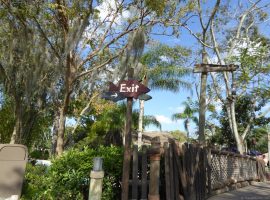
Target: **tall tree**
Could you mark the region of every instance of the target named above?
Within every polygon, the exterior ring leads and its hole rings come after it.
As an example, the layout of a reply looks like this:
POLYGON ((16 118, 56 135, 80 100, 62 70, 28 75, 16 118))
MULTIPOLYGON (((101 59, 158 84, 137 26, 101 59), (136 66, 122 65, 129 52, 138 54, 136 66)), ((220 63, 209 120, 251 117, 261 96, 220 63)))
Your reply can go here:
MULTIPOLYGON (((54 100, 57 109, 55 118, 59 118, 57 127, 57 154, 61 155, 63 151, 65 126, 65 122, 70 102, 75 95, 78 87, 86 84, 101 81, 96 79, 96 73, 106 72, 106 68, 111 67, 123 53, 127 46, 127 35, 137 30, 142 27, 149 27, 159 22, 151 18, 158 15, 153 15, 153 11, 158 13, 162 11, 164 7, 155 6, 147 1, 136 2, 130 1, 84 1, 82 0, 74 2, 57 0, 52 2, 46 2, 34 1, 22 9, 32 10, 39 13, 43 17, 38 17, 35 13, 29 15, 25 24, 31 24, 35 27, 46 42, 46 46, 54 53, 54 57, 59 61, 56 67, 62 71, 62 76, 58 79, 58 83, 55 89, 57 96, 54 100)), ((1 1, 2 5, 15 20, 20 21, 21 17, 17 15, 15 5, 8 1, 1 1)), ((136 58, 136 52, 132 52, 134 55, 136 58)))
MULTIPOLYGON (((31 137, 31 133, 40 115, 44 110, 45 106, 50 98, 50 90, 58 74, 54 68, 56 61, 53 56, 42 35, 40 35, 37 29, 33 24, 28 22, 28 18, 34 13, 25 2, 20 2, 12 4, 6 1, 1 5, 2 11, 0 34, 1 35, 0 68, 1 73, 0 80, 3 87, 3 91, 6 97, 9 97, 9 100, 13 106, 13 110, 15 121, 15 123, 11 137, 10 143, 25 143, 27 138, 31 137), (6 6, 12 7, 12 9, 7 8, 6 6)), ((35 13, 38 17, 40 13, 35 13)))

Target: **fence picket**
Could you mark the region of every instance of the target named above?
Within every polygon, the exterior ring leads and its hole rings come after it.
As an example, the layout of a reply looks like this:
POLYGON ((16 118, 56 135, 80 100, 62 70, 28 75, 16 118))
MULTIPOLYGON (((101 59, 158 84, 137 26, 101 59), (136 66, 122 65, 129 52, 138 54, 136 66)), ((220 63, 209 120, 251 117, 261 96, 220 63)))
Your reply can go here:
POLYGON ((133 150, 133 158, 132 175, 132 200, 137 200, 138 196, 138 146, 136 145, 134 145, 133 150))
POLYGON ((147 148, 144 144, 142 147, 142 170, 141 187, 141 200, 147 200, 147 148))

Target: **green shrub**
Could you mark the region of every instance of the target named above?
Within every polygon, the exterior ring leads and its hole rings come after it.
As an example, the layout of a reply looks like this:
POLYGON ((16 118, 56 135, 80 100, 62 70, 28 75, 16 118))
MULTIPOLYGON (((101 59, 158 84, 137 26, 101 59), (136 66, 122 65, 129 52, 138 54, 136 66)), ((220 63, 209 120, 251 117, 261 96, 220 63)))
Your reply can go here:
POLYGON ((48 182, 49 184, 48 175, 48 170, 46 166, 40 166, 42 165, 37 166, 33 166, 30 164, 28 164, 26 170, 25 179, 22 192, 23 194, 21 199, 23 200, 38 199, 50 200, 48 193, 48 182))
POLYGON ((120 199, 120 180, 122 172, 122 163, 123 151, 121 148, 112 146, 110 147, 104 147, 102 146, 97 149, 91 149, 87 148, 81 151, 77 149, 72 149, 64 153, 61 157, 54 160, 48 171, 46 171, 46 167, 36 166, 28 166, 26 176, 26 183, 23 192, 23 199, 28 200, 32 199, 39 200, 47 199, 62 200, 74 199, 79 200, 88 199, 89 177, 93 162, 93 158, 98 156, 103 158, 103 167, 105 172, 105 176, 103 182, 103 188, 102 199, 107 200, 120 199))

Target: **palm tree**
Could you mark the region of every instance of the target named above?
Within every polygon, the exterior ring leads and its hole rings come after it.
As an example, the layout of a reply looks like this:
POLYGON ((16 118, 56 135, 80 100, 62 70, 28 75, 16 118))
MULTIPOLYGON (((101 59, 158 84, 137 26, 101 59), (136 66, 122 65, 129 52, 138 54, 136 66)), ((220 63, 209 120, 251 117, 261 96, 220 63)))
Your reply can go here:
POLYGON ((180 46, 176 46, 172 47, 165 45, 158 45, 144 54, 141 60, 143 67, 144 65, 143 71, 143 75, 147 77, 147 83, 151 90, 156 89, 167 90, 177 92, 182 88, 189 89, 191 88, 191 84, 184 79, 186 77, 191 74, 191 69, 183 66, 187 61, 188 56, 190 55, 190 51, 180 46))
MULTIPOLYGON (((190 51, 180 46, 171 47, 167 45, 163 45, 159 44, 159 45, 151 49, 146 53, 143 56, 141 60, 142 68, 141 76, 143 77, 143 83, 147 85, 151 90, 159 89, 160 90, 167 90, 175 92, 179 92, 180 88, 191 89, 191 84, 184 79, 187 76, 191 73, 191 69, 183 66, 185 64, 190 53, 190 51)), ((145 100, 140 100, 139 130, 138 137, 138 143, 140 147, 141 141, 141 137, 143 129, 144 102, 145 100)))
POLYGON ((188 97, 187 101, 183 102, 182 105, 185 106, 184 111, 181 113, 176 113, 172 115, 172 120, 174 120, 175 121, 180 119, 184 119, 184 127, 187 132, 187 138, 189 141, 190 133, 190 122, 193 121, 197 126, 198 124, 198 119, 195 115, 198 111, 198 109, 193 107, 191 99, 188 97))

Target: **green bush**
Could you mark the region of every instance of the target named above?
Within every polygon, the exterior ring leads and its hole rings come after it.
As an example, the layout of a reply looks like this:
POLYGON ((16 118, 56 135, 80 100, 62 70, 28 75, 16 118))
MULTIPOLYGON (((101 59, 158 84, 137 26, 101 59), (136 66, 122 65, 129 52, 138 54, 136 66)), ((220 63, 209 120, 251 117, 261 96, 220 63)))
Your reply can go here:
POLYGON ((46 172, 46 167, 38 166, 33 167, 29 165, 27 168, 26 177, 26 182, 24 186, 22 199, 28 200, 32 199, 39 200, 63 200, 74 199, 79 200, 88 199, 89 177, 93 162, 93 158, 98 156, 103 158, 103 167, 105 172, 105 176, 103 182, 103 188, 102 199, 107 200, 120 199, 120 180, 122 172, 122 165, 123 151, 121 148, 112 146, 110 147, 104 147, 102 146, 97 149, 91 149, 87 148, 81 151, 77 149, 72 149, 64 153, 64 155, 54 160, 52 164, 46 172))
POLYGON ((23 200, 38 199, 47 199, 49 200, 48 195, 47 193, 49 180, 48 179, 48 170, 46 166, 40 166, 42 165, 37 166, 33 166, 30 164, 28 164, 26 169, 25 180, 23 187, 23 194, 21 199, 23 200))

